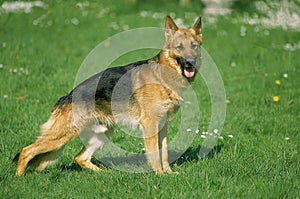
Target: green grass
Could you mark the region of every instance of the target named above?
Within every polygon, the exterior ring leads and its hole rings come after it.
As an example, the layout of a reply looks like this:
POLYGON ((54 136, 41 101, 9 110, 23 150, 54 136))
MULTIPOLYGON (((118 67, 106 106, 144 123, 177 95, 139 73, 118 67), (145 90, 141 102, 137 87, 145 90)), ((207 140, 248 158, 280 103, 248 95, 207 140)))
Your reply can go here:
MULTIPOLYGON (((29 14, 20 13, 2 14, 0 18, 0 64, 4 65, 0 70, 0 162, 0 194, 2 198, 170 198, 300 198, 299 164, 300 160, 299 148, 300 132, 299 122, 300 100, 300 74, 299 49, 290 52, 283 48, 286 43, 299 43, 299 32, 277 29, 268 29, 259 25, 259 32, 254 31, 256 27, 234 22, 229 18, 219 18, 215 24, 207 23, 204 17, 204 47, 214 59, 221 73, 225 86, 227 98, 230 102, 227 106, 227 115, 222 134, 224 140, 219 140, 215 150, 206 158, 199 160, 196 155, 203 139, 197 134, 188 151, 172 165, 172 169, 179 172, 179 175, 166 175, 159 177, 152 173, 134 174, 119 171, 101 166, 104 172, 96 173, 82 170, 73 163, 73 157, 80 151, 81 141, 77 139, 68 144, 58 163, 40 173, 29 172, 23 177, 18 178, 14 177, 16 166, 11 160, 21 148, 33 142, 38 134, 39 125, 46 121, 49 116, 52 106, 58 98, 71 90, 78 69, 84 59, 96 45, 110 36, 122 31, 122 27, 127 24, 129 28, 148 27, 163 27, 164 19, 143 18, 138 15, 143 10, 167 14, 172 12, 183 19, 185 12, 201 13, 201 4, 182 9, 177 7, 176 2, 170 4, 162 3, 158 5, 150 2, 143 3, 139 1, 132 5, 107 1, 92 4, 83 10, 76 7, 76 1, 60 2, 46 1, 49 7, 45 9, 36 8, 29 14), (37 26, 33 26, 33 21, 43 15, 47 16, 37 26), (95 17, 105 8, 111 8, 102 18, 95 17), (246 36, 240 36, 241 25, 247 27, 246 36), (115 31, 111 26, 111 22, 117 22, 121 28, 115 31), (71 23, 72 18, 77 18, 80 23, 76 26, 71 23), (273 96, 280 96, 279 102, 273 102, 273 96), (275 80, 281 80, 280 86, 275 84, 275 80), (288 79, 282 76, 288 73, 288 79), (267 36, 264 31, 270 31, 267 36)), ((206 130, 210 117, 210 97, 203 81, 199 81, 195 87, 199 92, 201 115, 200 130, 206 130)), ((113 138, 120 146, 127 150, 138 153, 142 151, 141 140, 132 138, 124 133, 113 138)), ((149 51, 149 56, 145 50, 122 57, 117 63, 122 64, 151 57, 154 50, 149 51)), ((193 18, 187 18, 184 23, 192 24, 193 18)), ((236 19, 242 15, 238 12, 233 15, 236 19)), ((174 122, 169 129, 176 129, 174 122)))

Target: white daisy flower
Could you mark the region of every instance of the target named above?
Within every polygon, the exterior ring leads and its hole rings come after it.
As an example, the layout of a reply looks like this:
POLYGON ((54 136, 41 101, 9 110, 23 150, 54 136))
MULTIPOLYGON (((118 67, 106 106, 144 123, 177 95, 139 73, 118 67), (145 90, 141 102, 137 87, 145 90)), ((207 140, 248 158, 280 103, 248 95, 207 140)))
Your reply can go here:
POLYGON ((72 18, 71 21, 72 24, 76 26, 79 24, 79 20, 76 18, 72 18))
POLYGON ((285 137, 286 142, 287 141, 291 139, 289 137, 285 137))

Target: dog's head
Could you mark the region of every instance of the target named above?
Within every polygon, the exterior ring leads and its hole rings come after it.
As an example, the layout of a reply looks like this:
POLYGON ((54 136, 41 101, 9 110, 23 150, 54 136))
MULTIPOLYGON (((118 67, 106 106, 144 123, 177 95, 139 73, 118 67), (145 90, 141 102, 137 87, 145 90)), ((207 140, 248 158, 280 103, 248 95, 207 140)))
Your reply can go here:
POLYGON ((201 17, 199 17, 191 29, 179 29, 170 16, 167 16, 165 26, 165 38, 166 40, 165 47, 169 55, 172 59, 176 60, 181 69, 182 74, 188 79, 193 79, 195 76, 199 66, 200 66, 200 46, 202 43, 202 34, 201 17))

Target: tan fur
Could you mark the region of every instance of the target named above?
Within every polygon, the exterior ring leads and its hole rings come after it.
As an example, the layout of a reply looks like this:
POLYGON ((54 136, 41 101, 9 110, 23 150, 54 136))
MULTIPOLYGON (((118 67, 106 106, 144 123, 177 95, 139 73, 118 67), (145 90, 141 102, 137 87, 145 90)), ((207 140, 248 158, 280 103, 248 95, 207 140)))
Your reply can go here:
POLYGON ((19 157, 17 170, 15 175, 20 175, 24 174, 27 165, 29 161, 33 159, 33 164, 37 170, 41 170, 45 168, 52 163, 58 156, 65 144, 71 139, 77 135, 75 127, 68 124, 73 120, 72 117, 71 105, 67 105, 59 109, 55 109, 52 113, 50 118, 41 128, 41 136, 32 144, 22 149, 19 157), (32 158, 36 157, 36 159, 32 158))
POLYGON ((77 103, 73 103, 61 105, 54 107, 51 116, 47 122, 41 126, 41 136, 32 144, 22 149, 19 158, 16 175, 23 175, 27 165, 30 161, 37 171, 41 171, 56 160, 62 151, 65 144, 71 139, 79 135, 84 143, 84 146, 80 153, 75 157, 75 161, 82 167, 90 170, 99 171, 100 169, 90 161, 94 152, 105 144, 113 131, 113 126, 117 123, 124 123, 133 126, 140 126, 143 134, 146 153, 150 167, 158 174, 162 174, 163 172, 172 173, 168 160, 167 141, 167 123, 183 101, 181 97, 182 92, 188 83, 183 76, 181 67, 176 59, 178 57, 196 57, 196 51, 189 48, 191 42, 195 42, 199 46, 202 42, 201 24, 200 17, 191 29, 185 30, 179 29, 170 17, 166 18, 166 41, 158 57, 148 62, 150 63, 133 70, 131 74, 132 86, 132 95, 127 103, 115 102, 110 102, 103 100, 95 101, 96 107, 90 108, 95 104, 77 103), (179 45, 183 45, 185 47, 182 51, 175 48, 179 45))

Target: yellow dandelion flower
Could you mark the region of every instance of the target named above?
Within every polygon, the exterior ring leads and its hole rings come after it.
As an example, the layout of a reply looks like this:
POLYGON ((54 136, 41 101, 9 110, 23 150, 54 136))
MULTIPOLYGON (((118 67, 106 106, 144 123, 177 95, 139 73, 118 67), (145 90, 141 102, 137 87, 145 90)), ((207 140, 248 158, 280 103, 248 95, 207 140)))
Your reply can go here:
POLYGON ((97 3, 91 3, 90 5, 90 9, 91 8, 93 9, 97 7, 97 3))
POLYGON ((273 99, 274 102, 278 102, 279 100, 279 96, 274 96, 273 99))
POLYGON ((281 84, 280 80, 277 80, 275 81, 276 85, 280 85, 281 84))
POLYGON ((23 100, 27 97, 25 96, 16 96, 15 99, 18 100, 23 100))
POLYGON ((231 101, 227 99, 226 101, 225 99, 225 102, 226 104, 230 104, 231 102, 231 101))
POLYGON ((110 45, 110 41, 105 41, 104 43, 104 47, 109 47, 110 45))
POLYGON ((185 101, 186 106, 187 105, 190 105, 191 103, 191 101, 185 101))

